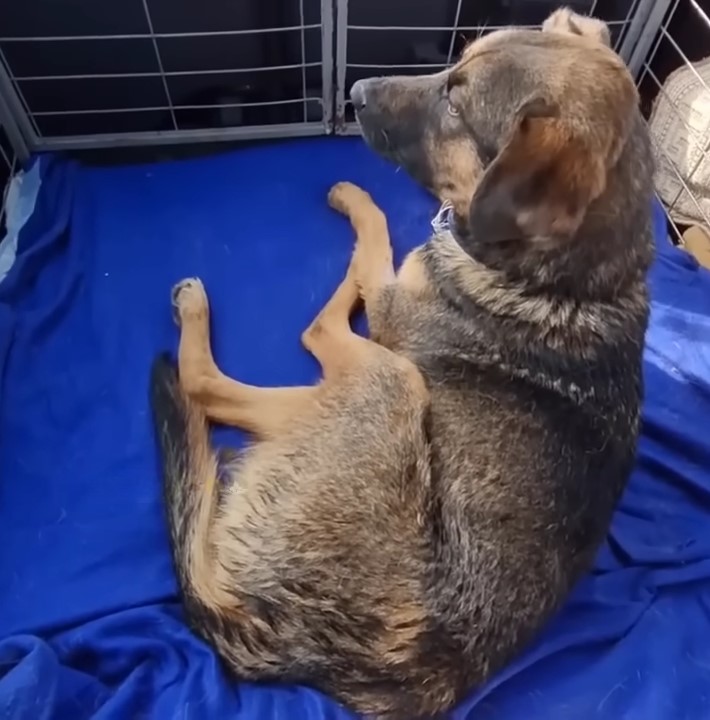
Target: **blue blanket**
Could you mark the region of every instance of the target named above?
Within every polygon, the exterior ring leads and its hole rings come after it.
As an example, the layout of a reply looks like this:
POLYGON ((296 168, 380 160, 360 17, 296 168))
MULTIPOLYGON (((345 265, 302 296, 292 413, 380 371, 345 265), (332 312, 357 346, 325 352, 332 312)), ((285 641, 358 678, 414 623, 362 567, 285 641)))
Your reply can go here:
MULTIPOLYGON (((434 203, 404 175, 371 154, 358 140, 323 139, 250 148, 205 159, 114 168, 87 168, 56 157, 40 157, 42 183, 34 212, 20 233, 17 260, 0 289, 0 718, 11 720, 173 720, 346 719, 351 715, 309 688, 229 683, 212 653, 182 624, 163 520, 156 454, 147 401, 148 370, 154 353, 177 346, 168 297, 171 285, 186 274, 204 278, 213 309, 215 356, 226 372, 251 383, 273 385, 312 382, 318 366, 299 345, 299 335, 342 277, 353 242, 347 221, 326 207, 328 186, 345 178, 366 187, 388 215, 397 257, 426 238, 434 203)), ((702 720, 710 714, 710 275, 670 244, 658 213, 657 260, 651 276, 653 308, 645 365, 647 399, 637 468, 594 569, 532 648, 455 712, 453 718, 524 720, 702 720)))

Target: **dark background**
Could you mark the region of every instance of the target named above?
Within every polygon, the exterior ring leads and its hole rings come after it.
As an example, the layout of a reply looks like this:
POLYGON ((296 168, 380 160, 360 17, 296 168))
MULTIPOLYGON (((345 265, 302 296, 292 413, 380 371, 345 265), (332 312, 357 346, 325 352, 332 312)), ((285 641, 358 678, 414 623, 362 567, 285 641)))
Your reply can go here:
MULTIPOLYGON (((123 78, 22 80, 19 84, 31 112, 145 109, 138 112, 36 116, 36 122, 42 135, 57 135, 150 130, 173 127, 168 110, 150 110, 168 105, 163 81, 157 76, 123 78)), ((7 38, 149 34, 142 0, 25 0, 0 3, 0 36, 7 38)), ((0 44, 15 77, 121 73, 159 73, 159 68, 152 38, 4 42, 0 44)), ((212 71, 301 64, 300 30, 286 32, 235 36, 162 38, 156 40, 165 72, 212 71)), ((298 0, 147 0, 156 34, 259 29, 300 25, 298 0)), ((168 76, 167 83, 174 104, 202 106, 241 102, 254 103, 302 98, 301 69, 168 76)), ((408 31, 350 31, 348 35, 348 61, 354 63, 393 65, 445 62, 452 32, 416 30, 408 31)), ((457 0, 349 0, 349 25, 409 25, 420 28, 453 26, 457 0)), ((545 0, 467 0, 463 5, 459 25, 539 24, 560 2, 545 0)), ((302 121, 303 103, 223 112, 176 110, 179 128, 214 127, 223 124, 263 124, 302 121)), ((624 20, 631 0, 600 0, 595 13, 608 20, 624 20)), ((320 63, 320 29, 305 30, 305 62, 320 63)), ((303 0, 305 25, 320 23, 320 0, 303 0)), ((320 66, 307 69, 307 94, 321 97, 320 66)), ((375 69, 350 69, 346 84, 371 73, 375 69)), ((583 13, 591 7, 590 2, 574 0, 569 4, 583 13)), ((318 119, 319 109, 315 102, 308 109, 308 119, 318 119)), ((455 54, 466 42, 466 32, 456 36, 455 54)))

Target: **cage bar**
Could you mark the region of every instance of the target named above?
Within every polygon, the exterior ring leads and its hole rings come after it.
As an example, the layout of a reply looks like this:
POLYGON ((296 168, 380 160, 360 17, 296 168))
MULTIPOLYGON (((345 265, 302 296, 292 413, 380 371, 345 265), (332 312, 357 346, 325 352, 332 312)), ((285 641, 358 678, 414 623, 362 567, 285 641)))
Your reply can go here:
POLYGON ((97 149, 129 146, 179 144, 319 135, 332 132, 334 55, 333 0, 300 1, 283 16, 284 23, 269 22, 262 26, 251 18, 238 27, 219 29, 158 26, 151 11, 150 0, 140 0, 145 25, 140 32, 105 34, 88 33, 42 34, 37 32, 5 33, 0 37, 0 58, 5 72, 0 77, 0 94, 12 101, 10 129, 20 126, 12 141, 24 144, 23 155, 36 151, 97 149), (85 62, 85 67, 72 67, 71 49, 85 47, 94 42, 88 52, 100 52, 112 67, 102 71, 85 62), (270 53, 264 50, 260 61, 250 63, 239 49, 249 43, 254 47, 274 41, 284 62, 269 61, 270 53), (122 60, 122 48, 137 41, 150 44, 153 59, 144 58, 143 67, 129 67, 136 59, 122 60), (201 43, 202 60, 198 62, 187 53, 179 54, 178 65, 170 55, 175 43, 201 43), (229 41, 239 41, 225 48, 239 61, 226 66, 209 51, 210 44, 229 41), (60 62, 29 63, 26 58, 37 47, 43 47, 60 62), (112 103, 106 95, 112 87, 120 90, 112 103), (91 100, 106 88, 102 98, 92 106, 91 100), (57 48, 66 46, 67 50, 58 54, 57 48), (272 85, 279 91, 269 93, 272 85))

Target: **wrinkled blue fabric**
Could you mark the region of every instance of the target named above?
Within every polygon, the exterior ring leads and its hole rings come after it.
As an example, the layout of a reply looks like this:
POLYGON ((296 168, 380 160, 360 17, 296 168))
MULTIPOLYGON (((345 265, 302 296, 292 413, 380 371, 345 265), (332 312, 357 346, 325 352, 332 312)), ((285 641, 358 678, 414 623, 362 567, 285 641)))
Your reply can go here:
MULTIPOLYGON (((353 139, 319 139, 246 148, 204 159, 93 169, 53 156, 41 156, 42 186, 32 215, 20 232, 16 261, 0 288, 0 717, 15 720, 123 719, 342 720, 353 716, 312 689, 228 682, 210 650, 190 633, 182 621, 162 511, 157 458, 147 399, 148 371, 155 352, 177 348, 169 298, 170 285, 187 275, 203 277, 212 303, 215 356, 226 372, 250 383, 269 385, 309 383, 319 375, 316 363, 299 345, 299 335, 341 279, 353 244, 349 223, 326 206, 326 194, 332 183, 346 178, 367 188, 387 214, 397 257, 426 238, 435 203, 409 180, 353 139)), ((637 467, 594 568, 531 649, 452 714, 454 719, 557 720, 703 720, 710 711, 710 275, 669 243, 658 208, 657 257, 651 276, 653 307, 645 361, 646 400, 637 467)), ((219 441, 241 439, 222 429, 219 441)))

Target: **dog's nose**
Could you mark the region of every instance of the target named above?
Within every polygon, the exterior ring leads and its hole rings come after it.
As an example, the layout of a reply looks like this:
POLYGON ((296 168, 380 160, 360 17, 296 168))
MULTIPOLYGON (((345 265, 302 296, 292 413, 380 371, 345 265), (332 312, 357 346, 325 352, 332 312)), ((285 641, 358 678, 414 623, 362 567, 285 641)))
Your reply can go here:
POLYGON ((366 106, 365 82, 362 79, 354 83, 350 91, 350 98, 353 106, 356 112, 361 112, 366 106))

